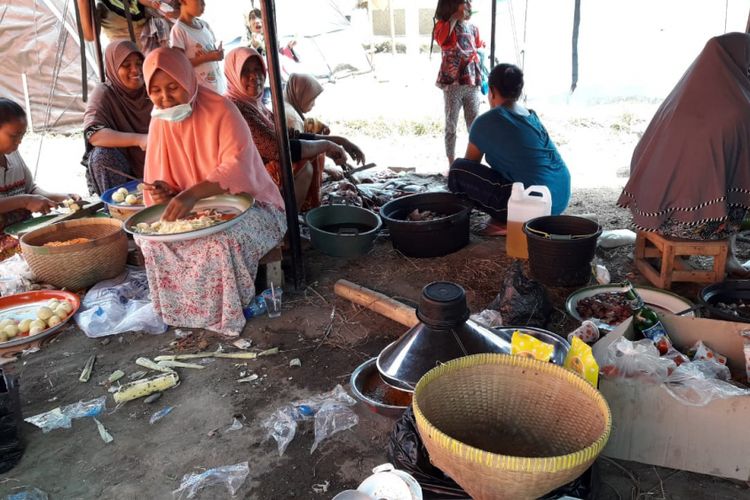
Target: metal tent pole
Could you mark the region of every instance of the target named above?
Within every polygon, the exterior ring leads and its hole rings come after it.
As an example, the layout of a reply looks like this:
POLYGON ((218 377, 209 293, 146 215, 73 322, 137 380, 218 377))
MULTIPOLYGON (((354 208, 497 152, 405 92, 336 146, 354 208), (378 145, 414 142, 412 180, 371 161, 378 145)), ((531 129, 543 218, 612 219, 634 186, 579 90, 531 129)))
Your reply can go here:
POLYGON ((496 38, 496 24, 497 4, 497 0, 491 0, 492 4, 491 9, 491 41, 490 58, 489 62, 490 70, 495 64, 496 38))
POLYGON ((282 91, 275 12, 275 0, 261 0, 262 15, 268 67, 278 147, 279 147, 283 189, 282 192, 285 203, 289 242, 291 250, 293 279, 295 288, 300 288, 304 281, 304 270, 299 229, 291 156, 282 91))

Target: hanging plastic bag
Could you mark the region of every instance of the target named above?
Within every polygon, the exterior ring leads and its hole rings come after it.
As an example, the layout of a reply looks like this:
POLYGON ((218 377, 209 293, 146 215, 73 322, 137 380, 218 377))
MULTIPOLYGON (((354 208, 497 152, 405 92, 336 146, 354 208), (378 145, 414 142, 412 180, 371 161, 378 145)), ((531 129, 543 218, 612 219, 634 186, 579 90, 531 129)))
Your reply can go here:
POLYGON ((490 72, 488 68, 487 61, 487 57, 484 49, 480 48, 477 51, 481 73, 481 86, 480 88, 483 95, 487 95, 489 91, 489 85, 488 81, 490 72))
POLYGON ((141 331, 153 334, 161 334, 167 330, 167 326, 153 308, 150 296, 147 278, 145 270, 129 267, 124 273, 115 278, 98 283, 89 290, 82 301, 81 307, 75 317, 77 323, 87 336, 93 338, 117 334, 129 331, 141 331))
POLYGON ((249 463, 246 461, 238 464, 219 467, 207 470, 201 473, 187 474, 183 476, 179 489, 173 491, 173 495, 176 500, 185 500, 193 498, 203 488, 216 485, 224 485, 233 497, 245 481, 249 473, 249 463))

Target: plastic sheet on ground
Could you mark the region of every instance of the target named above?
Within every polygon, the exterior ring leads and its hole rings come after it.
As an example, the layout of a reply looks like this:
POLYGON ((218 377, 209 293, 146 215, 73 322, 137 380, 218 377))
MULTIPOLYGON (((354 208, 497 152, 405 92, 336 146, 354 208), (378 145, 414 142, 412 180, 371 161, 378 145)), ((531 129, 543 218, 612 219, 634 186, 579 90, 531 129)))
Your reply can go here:
POLYGON ((187 474, 183 476, 179 489, 173 491, 173 495, 176 500, 185 500, 193 498, 202 489, 210 486, 221 485, 225 486, 230 495, 234 496, 245 481, 250 471, 248 461, 241 463, 213 468, 200 473, 187 474))
POLYGON ((267 432, 267 438, 273 438, 277 443, 279 455, 283 455, 288 445, 294 439, 299 421, 314 419, 315 438, 311 450, 311 454, 323 440, 337 432, 349 429, 358 423, 358 417, 351 408, 357 402, 343 389, 342 385, 337 385, 333 390, 317 395, 305 400, 297 401, 281 407, 276 410, 264 421, 263 425, 267 432))
POLYGON ((153 334, 161 334, 167 330, 167 326, 154 310, 150 297, 148 283, 145 270, 129 267, 125 272, 115 278, 98 283, 87 292, 81 303, 81 307, 75 317, 76 322, 88 337, 94 338, 117 334, 129 331, 141 331, 153 334))
POLYGON ((677 366, 674 361, 661 356, 651 340, 645 339, 634 342, 621 337, 609 347, 602 368, 604 375, 609 378, 641 379, 654 383, 664 383, 668 393, 683 404, 691 406, 705 406, 713 400, 746 395, 750 395, 750 390, 727 381, 729 377, 729 371, 727 367, 713 360, 707 361, 687 361, 677 366))
POLYGON ((44 433, 60 428, 70 428, 72 424, 73 419, 88 417, 97 417, 105 408, 106 396, 103 396, 86 402, 82 401, 62 407, 58 407, 50 411, 26 418, 25 421, 41 428, 44 433))

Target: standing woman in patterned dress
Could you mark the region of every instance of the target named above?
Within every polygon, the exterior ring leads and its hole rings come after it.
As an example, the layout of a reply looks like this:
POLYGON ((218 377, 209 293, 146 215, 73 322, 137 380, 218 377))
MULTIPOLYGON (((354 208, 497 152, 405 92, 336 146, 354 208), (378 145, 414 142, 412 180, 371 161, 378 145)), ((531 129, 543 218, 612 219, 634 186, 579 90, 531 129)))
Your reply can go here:
POLYGON ((433 40, 438 42, 442 50, 442 61, 437 80, 436 85, 443 90, 445 106, 445 151, 450 166, 455 158, 456 129, 459 111, 463 108, 467 129, 478 114, 481 100, 481 71, 480 60, 477 49, 484 46, 477 27, 467 21, 471 18, 471 2, 467 0, 439 0, 435 15, 435 25, 433 31, 433 40))

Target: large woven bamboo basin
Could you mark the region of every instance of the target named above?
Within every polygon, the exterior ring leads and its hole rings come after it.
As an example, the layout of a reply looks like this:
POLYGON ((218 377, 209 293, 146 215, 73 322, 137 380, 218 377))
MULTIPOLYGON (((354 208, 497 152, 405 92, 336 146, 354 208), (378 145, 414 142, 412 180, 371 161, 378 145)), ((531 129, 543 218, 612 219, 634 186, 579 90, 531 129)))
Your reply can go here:
POLYGON ((107 218, 83 218, 58 223, 35 230, 24 235, 20 240, 23 254, 38 281, 52 284, 57 287, 74 291, 86 288, 100 281, 114 277, 123 272, 127 258, 128 245, 121 221, 107 218), (56 247, 44 247, 45 243, 71 240, 78 238, 87 238, 92 241, 56 247))
POLYGON ((581 377, 558 366, 522 357, 499 354, 479 354, 454 360, 432 369, 419 380, 414 393, 413 405, 418 429, 433 463, 451 477, 475 499, 527 499, 537 498, 577 478, 592 464, 607 442, 611 427, 611 414, 604 397, 581 377))

